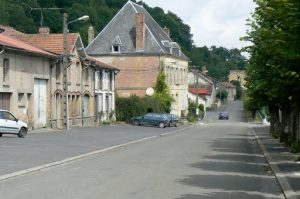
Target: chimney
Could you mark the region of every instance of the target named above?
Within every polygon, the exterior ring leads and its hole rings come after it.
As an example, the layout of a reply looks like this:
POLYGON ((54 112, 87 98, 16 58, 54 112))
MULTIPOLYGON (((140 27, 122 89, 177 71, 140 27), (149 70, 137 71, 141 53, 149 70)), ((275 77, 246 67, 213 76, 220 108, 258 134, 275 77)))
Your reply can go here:
POLYGON ((169 38, 170 36, 170 30, 165 26, 163 29, 165 33, 166 33, 169 38))
POLYGON ((204 73, 206 76, 208 72, 208 71, 206 66, 202 66, 201 70, 203 74, 204 73))
POLYGON ((88 43, 90 43, 94 40, 95 34, 94 28, 91 26, 88 28, 88 43))
POLYGON ((136 13, 136 50, 142 50, 144 49, 145 37, 145 18, 144 13, 136 13))
POLYGON ((49 34, 50 32, 50 31, 49 27, 40 27, 39 30, 39 34, 49 34))

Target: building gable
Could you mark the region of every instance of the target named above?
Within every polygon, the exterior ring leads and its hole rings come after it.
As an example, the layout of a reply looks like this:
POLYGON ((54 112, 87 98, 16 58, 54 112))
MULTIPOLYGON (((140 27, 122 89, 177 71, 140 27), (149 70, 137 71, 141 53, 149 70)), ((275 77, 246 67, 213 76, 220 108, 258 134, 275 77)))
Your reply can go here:
POLYGON ((86 48, 88 54, 93 56, 102 55, 108 55, 116 53, 113 49, 117 38, 121 41, 119 47, 120 47, 117 52, 121 54, 136 54, 140 53, 147 54, 166 54, 175 56, 184 59, 188 58, 181 52, 180 47, 177 43, 172 41, 167 34, 158 24, 146 10, 146 9, 139 5, 130 1, 128 1, 123 7, 108 24, 86 48), (143 44, 141 49, 136 39, 138 34, 137 25, 137 20, 136 16, 142 14, 144 18, 141 23, 145 22, 144 23, 144 34, 142 32, 144 45, 143 44))

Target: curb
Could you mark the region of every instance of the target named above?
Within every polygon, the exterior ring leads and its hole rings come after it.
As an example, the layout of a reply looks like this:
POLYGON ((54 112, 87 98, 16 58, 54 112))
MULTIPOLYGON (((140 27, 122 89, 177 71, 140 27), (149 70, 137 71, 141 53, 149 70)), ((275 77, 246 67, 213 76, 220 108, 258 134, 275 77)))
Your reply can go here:
POLYGON ((263 154, 266 159, 268 164, 272 170, 281 188, 286 199, 298 199, 296 195, 296 192, 293 191, 283 174, 281 172, 276 163, 273 159, 270 154, 266 149, 265 147, 261 142, 252 127, 249 125, 250 130, 259 146, 263 154))
POLYGON ((12 178, 19 176, 28 174, 34 172, 40 171, 44 169, 50 168, 64 164, 66 164, 72 162, 91 156, 100 154, 106 152, 121 148, 130 145, 146 141, 152 139, 158 138, 164 136, 170 135, 181 131, 195 127, 194 125, 183 128, 175 130, 167 133, 157 135, 148 137, 133 141, 118 145, 99 150, 97 150, 79 155, 68 158, 58 161, 50 163, 45 164, 27 169, 22 170, 0 176, 0 182, 12 178))

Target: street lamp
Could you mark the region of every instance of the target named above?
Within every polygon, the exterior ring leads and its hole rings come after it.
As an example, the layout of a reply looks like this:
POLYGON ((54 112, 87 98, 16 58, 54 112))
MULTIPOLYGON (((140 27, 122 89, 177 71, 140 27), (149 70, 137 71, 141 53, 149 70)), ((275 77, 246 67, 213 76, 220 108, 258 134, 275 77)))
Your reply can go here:
POLYGON ((67 76, 68 60, 67 44, 68 36, 68 25, 74 22, 79 21, 85 21, 89 19, 89 16, 85 15, 75 20, 68 22, 67 21, 68 17, 67 13, 64 13, 63 18, 63 50, 64 48, 63 55, 63 82, 64 100, 64 126, 65 130, 69 130, 69 126, 68 103, 68 84, 67 80, 68 80, 67 76))

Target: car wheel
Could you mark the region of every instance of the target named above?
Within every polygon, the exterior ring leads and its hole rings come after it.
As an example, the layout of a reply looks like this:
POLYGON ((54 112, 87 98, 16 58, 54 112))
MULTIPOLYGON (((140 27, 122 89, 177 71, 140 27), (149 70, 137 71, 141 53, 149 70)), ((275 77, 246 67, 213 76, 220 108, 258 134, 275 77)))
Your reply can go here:
POLYGON ((165 126, 164 123, 160 122, 162 123, 159 123, 159 127, 162 128, 166 127, 165 126))
POLYGON ((2 135, 4 134, 0 133, 0 137, 2 137, 2 135))
POLYGON ((27 129, 23 127, 22 127, 19 132, 18 135, 18 137, 23 138, 25 137, 27 133, 27 129))
POLYGON ((139 126, 140 124, 138 120, 134 120, 133 124, 134 122, 134 125, 139 126))
POLYGON ((174 123, 176 124, 173 126, 178 127, 178 123, 174 123))

